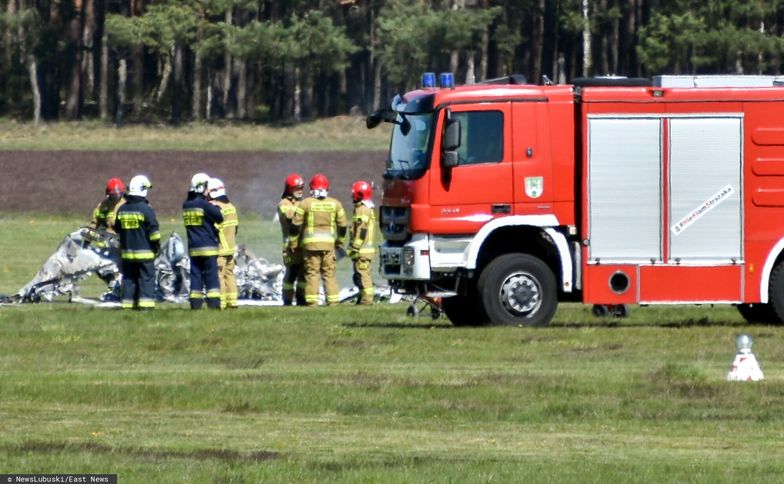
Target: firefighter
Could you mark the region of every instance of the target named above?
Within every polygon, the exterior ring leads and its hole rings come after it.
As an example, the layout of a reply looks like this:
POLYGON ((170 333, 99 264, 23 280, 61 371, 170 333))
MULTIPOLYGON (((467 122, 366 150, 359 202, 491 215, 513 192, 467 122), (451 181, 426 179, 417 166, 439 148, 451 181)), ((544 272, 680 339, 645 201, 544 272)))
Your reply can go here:
POLYGON ((327 305, 339 303, 339 287, 336 276, 336 249, 342 249, 342 240, 346 234, 348 225, 342 204, 338 200, 328 196, 329 182, 326 176, 318 173, 310 181, 311 196, 305 199, 296 210, 291 226, 289 248, 295 250, 301 242, 305 283, 305 302, 307 306, 314 306, 318 304, 320 282, 323 278, 327 305))
POLYGON ((94 228, 114 233, 114 224, 117 212, 121 206, 126 202, 123 196, 126 189, 121 179, 117 178, 112 178, 107 181, 104 199, 97 205, 93 212, 92 220, 90 226, 94 228))
POLYGON ((220 287, 221 291, 220 300, 221 309, 230 308, 237 308, 238 292, 234 270, 235 266, 236 238, 239 222, 236 207, 232 204, 227 196, 224 184, 219 178, 211 178, 208 183, 208 193, 211 203, 219 208, 223 217, 223 222, 217 225, 219 240, 219 248, 217 261, 220 287))
POLYGON ((280 223, 283 240, 283 251, 282 255, 285 268, 285 275, 283 281, 283 306, 291 306, 296 296, 296 305, 304 305, 304 285, 302 270, 302 247, 289 248, 291 222, 294 217, 296 209, 300 206, 303 198, 304 182, 303 178, 297 173, 291 173, 286 177, 284 191, 278 206, 278 218, 280 223))
POLYGON ((113 228, 119 235, 122 263, 121 308, 150 309, 155 307, 155 274, 154 259, 160 248, 160 238, 159 225, 154 211, 146 199, 149 189, 153 186, 145 175, 136 175, 129 183, 126 201, 117 212, 113 228))
POLYGON ((374 290, 371 272, 371 263, 376 251, 375 243, 376 221, 374 206, 372 199, 372 187, 367 181, 356 181, 352 186, 352 197, 354 204, 354 211, 349 239, 350 243, 348 253, 353 262, 353 281, 360 291, 358 304, 373 304, 374 298, 374 290))
POLYGON ((203 305, 206 292, 207 307, 213 309, 220 309, 220 299, 221 293, 218 272, 217 258, 219 250, 217 225, 223 222, 223 216, 220 209, 209 202, 206 195, 210 177, 203 173, 197 173, 192 177, 189 193, 183 205, 183 218, 188 240, 190 263, 190 277, 191 291, 189 297, 191 309, 200 309, 203 305))

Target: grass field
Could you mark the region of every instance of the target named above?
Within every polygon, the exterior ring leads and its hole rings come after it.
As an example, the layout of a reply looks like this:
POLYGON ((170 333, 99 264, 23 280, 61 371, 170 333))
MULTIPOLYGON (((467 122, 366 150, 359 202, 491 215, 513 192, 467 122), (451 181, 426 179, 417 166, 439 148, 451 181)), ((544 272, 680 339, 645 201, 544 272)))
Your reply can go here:
POLYGON ((0 118, 0 150, 175 150, 198 151, 237 151, 260 150, 283 151, 332 150, 385 150, 388 146, 390 134, 389 125, 370 130, 366 128, 364 118, 356 116, 340 116, 286 127, 246 124, 193 124, 176 127, 168 125, 126 125, 119 129, 112 125, 95 121, 60 123, 47 123, 37 126, 0 118))
MULTIPOLYGON (((0 307, 0 472, 116 473, 125 482, 780 482, 784 467, 780 457, 784 426, 784 327, 745 325, 732 307, 633 308, 631 319, 593 319, 588 307, 562 304, 550 328, 455 328, 443 320, 405 317, 405 305, 323 308, 243 308, 229 312, 195 312, 163 305, 149 313, 106 310, 65 303, 0 307), (734 337, 740 332, 750 333, 767 380, 755 383, 726 383, 725 378, 735 352, 734 337)), ((0 234, 1 292, 14 292, 34 273, 75 221, 67 218, 4 215, 0 234)), ((261 251, 275 243, 262 222, 249 235, 251 246, 261 251)))

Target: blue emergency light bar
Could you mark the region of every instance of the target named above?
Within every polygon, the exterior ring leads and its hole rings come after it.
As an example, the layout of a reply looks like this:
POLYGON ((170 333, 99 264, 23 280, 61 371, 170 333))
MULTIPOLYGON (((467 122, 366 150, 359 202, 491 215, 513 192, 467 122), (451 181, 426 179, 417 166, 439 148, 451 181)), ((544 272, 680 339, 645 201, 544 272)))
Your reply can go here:
POLYGON ((436 78, 434 72, 425 72, 422 76, 421 83, 422 81, 422 88, 436 88, 436 78))
POLYGON ((440 86, 443 88, 455 88, 454 81, 454 77, 453 73, 449 72, 441 72, 440 75, 440 86))

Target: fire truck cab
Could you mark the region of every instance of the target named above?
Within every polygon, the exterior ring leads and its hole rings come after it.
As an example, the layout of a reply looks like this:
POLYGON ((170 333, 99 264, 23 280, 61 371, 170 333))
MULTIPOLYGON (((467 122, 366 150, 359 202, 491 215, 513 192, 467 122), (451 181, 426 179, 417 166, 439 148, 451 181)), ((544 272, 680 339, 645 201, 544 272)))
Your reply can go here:
POLYGON ((606 78, 586 79, 571 85, 530 85, 517 76, 457 87, 425 81, 423 88, 396 97, 390 110, 369 116, 368 128, 387 120, 394 124, 384 178, 380 223, 385 240, 380 249, 380 271, 401 293, 442 295, 445 315, 456 325, 547 325, 553 317, 559 301, 577 301, 589 304, 736 304, 748 320, 782 320, 784 310, 784 88, 767 76, 664 76, 651 80, 606 78))

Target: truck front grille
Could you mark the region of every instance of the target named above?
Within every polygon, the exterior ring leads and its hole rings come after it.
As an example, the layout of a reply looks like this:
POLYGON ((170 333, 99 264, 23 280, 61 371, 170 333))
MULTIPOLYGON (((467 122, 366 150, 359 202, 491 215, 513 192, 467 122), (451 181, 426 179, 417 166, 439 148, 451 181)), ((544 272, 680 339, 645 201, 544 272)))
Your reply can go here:
POLYGON ((405 241, 409 236, 409 232, 408 228, 410 219, 410 209, 407 207, 398 207, 382 206, 380 214, 380 225, 384 238, 389 241, 405 241))

